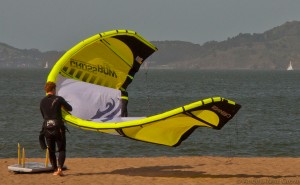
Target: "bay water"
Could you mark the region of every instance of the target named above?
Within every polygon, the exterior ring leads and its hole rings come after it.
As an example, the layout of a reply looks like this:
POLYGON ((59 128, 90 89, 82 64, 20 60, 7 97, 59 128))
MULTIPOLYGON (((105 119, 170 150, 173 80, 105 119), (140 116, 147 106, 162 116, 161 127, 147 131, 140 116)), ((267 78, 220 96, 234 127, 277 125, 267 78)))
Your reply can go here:
MULTIPOLYGON (((160 113, 206 98, 220 96, 235 101, 243 106, 235 117, 220 130, 215 130, 208 128, 197 128, 190 137, 177 147, 169 147, 131 140, 126 138, 92 131, 82 130, 72 126, 68 126, 71 133, 67 133, 67 157, 142 157, 165 156, 237 156, 252 157, 261 156, 276 157, 281 156, 300 157, 300 71, 283 71, 213 70, 141 70, 135 77, 134 81, 128 86, 129 98, 128 111, 130 116, 149 116, 160 113)), ((41 128, 42 120, 39 108, 39 102, 45 94, 43 87, 50 69, 0 69, 0 158, 17 158, 17 143, 26 149, 26 157, 44 157, 45 153, 40 149, 38 140, 39 132, 41 128)))

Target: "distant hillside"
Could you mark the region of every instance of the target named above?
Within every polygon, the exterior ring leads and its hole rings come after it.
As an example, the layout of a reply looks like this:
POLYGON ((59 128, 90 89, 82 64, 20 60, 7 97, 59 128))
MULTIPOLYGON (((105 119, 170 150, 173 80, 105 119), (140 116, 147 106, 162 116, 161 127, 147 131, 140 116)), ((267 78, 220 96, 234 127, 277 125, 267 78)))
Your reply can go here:
POLYGON ((18 49, 3 43, 0 43, 0 67, 7 67, 11 68, 18 67, 39 68, 41 68, 45 66, 46 62, 48 62, 49 66, 49 67, 53 66, 56 61, 61 57, 64 52, 53 51, 43 52, 38 51, 40 50, 34 49, 26 49, 24 50, 18 49))
MULTIPOLYGON (((156 68, 168 68, 191 69, 281 69, 285 69, 291 59, 294 69, 300 69, 300 21, 294 21, 292 22, 287 22, 282 25, 262 33, 248 34, 250 33, 242 33, 234 37, 221 42, 211 41, 201 45, 188 42, 178 41, 152 41, 153 44, 157 46, 158 51, 151 56, 147 61, 149 67, 156 68)), ((22 50, 14 48, 5 44, 0 43, 0 67, 43 67, 47 61, 51 67, 64 52, 53 51, 45 52, 41 52, 36 49, 22 50)))
POLYGON ((155 65, 164 65, 164 67, 173 68, 204 69, 286 69, 289 61, 292 60, 294 69, 300 68, 300 21, 292 21, 294 22, 289 22, 260 34, 240 34, 233 38, 229 38, 225 41, 219 42, 213 41, 205 43, 202 46, 186 42, 174 41, 164 41, 152 42, 160 50, 151 57, 151 59, 155 65))

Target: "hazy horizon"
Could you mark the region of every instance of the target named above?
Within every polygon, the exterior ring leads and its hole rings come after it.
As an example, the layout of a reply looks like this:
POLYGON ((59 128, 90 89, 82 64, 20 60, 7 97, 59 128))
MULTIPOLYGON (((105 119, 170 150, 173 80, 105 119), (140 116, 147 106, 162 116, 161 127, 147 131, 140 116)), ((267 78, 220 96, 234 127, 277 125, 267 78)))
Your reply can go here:
POLYGON ((128 29, 136 31, 150 41, 158 41, 175 40, 191 42, 197 44, 202 44, 208 41, 223 41, 230 37, 234 37, 240 33, 262 33, 265 31, 281 25, 288 21, 300 20, 300 1, 294 0, 253 0, 249 1, 245 0, 189 0, 185 1, 175 0, 154 0, 150 1, 140 0, 102 0, 101 2, 96 0, 88 0, 84 1, 76 0, 54 0, 50 1, 44 0, 28 0, 24 1, 16 0, 2 0, 0 8, 0 41, 20 49, 29 49, 34 48, 43 51, 58 50, 67 50, 75 44, 88 37, 98 33, 116 29, 128 29))

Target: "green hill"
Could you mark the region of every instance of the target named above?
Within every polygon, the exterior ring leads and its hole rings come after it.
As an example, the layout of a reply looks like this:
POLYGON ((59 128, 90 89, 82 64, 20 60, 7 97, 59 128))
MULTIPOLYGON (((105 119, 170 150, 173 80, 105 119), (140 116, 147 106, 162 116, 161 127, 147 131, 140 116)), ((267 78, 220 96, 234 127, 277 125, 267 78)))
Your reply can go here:
POLYGON ((294 22, 289 22, 260 34, 251 34, 247 33, 243 34, 242 33, 233 38, 229 38, 225 41, 220 42, 212 41, 206 43, 201 46, 199 45, 186 42, 174 41, 166 41, 152 42, 157 46, 159 50, 151 59, 156 66, 160 64, 172 68, 203 69, 286 69, 290 59, 293 63, 294 68, 300 68, 300 21, 292 21, 294 22))
MULTIPOLYGON (((202 45, 181 41, 152 41, 153 44, 157 46, 158 50, 147 61, 149 68, 167 68, 190 69, 276 69, 281 70, 286 68, 291 59, 294 69, 300 69, 300 21, 292 21, 271 29, 262 33, 256 33, 252 34, 246 33, 241 33, 236 36, 220 42, 214 41, 207 42, 202 45)), ((6 44, 0 43, 0 67, 43 67, 47 61, 51 67, 64 52, 53 51, 45 52, 41 52, 37 49, 21 50, 10 46, 6 44)))
POLYGON ((64 52, 53 51, 43 52, 38 51, 40 50, 34 49, 23 49, 25 50, 18 49, 3 43, 0 43, 0 67, 4 67, 13 68, 17 67, 24 68, 42 68, 45 66, 46 62, 49 64, 49 67, 53 66, 56 61, 60 58, 64 52))

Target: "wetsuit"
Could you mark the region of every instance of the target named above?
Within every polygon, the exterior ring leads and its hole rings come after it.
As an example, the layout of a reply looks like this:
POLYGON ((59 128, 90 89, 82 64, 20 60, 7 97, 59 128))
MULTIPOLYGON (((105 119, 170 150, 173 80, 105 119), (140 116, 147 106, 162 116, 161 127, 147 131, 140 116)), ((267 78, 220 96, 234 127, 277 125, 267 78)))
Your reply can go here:
POLYGON ((58 167, 62 168, 63 167, 66 155, 66 145, 65 128, 64 123, 62 120, 61 108, 62 106, 68 111, 72 111, 72 109, 71 105, 66 102, 65 99, 59 96, 49 94, 41 100, 40 105, 40 110, 42 115, 44 119, 43 125, 42 132, 45 136, 49 151, 49 156, 51 164, 54 170, 58 169, 57 168, 57 164, 55 152, 56 150, 56 144, 58 149, 59 154, 58 159, 58 167))

